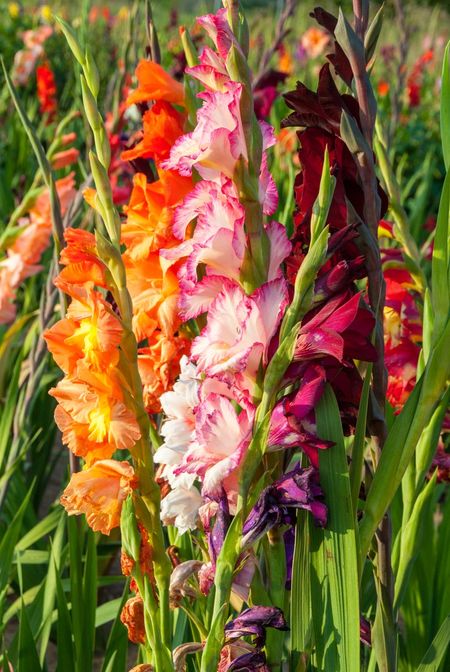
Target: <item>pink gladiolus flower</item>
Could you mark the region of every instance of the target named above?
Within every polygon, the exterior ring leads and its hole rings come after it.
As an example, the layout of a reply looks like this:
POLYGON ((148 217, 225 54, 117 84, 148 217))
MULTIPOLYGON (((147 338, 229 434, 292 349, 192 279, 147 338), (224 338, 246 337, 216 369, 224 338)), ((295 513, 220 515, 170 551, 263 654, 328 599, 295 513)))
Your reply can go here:
POLYGON ((240 49, 235 37, 231 29, 227 19, 227 10, 223 8, 218 10, 215 14, 208 14, 197 18, 197 23, 201 25, 206 31, 217 49, 221 58, 225 61, 232 43, 233 44, 240 49))
POLYGON ((230 81, 224 85, 224 91, 204 91, 197 96, 205 101, 197 113, 197 125, 192 132, 184 135, 173 145, 169 159, 162 163, 163 169, 176 170, 183 175, 191 175, 194 166, 204 179, 214 179, 220 173, 232 178, 236 162, 241 155, 247 160, 247 150, 244 138, 239 108, 242 84, 230 81))
POLYGON ((224 91, 224 85, 231 80, 226 69, 224 60, 218 54, 208 47, 204 47, 199 57, 199 65, 186 68, 185 72, 199 80, 206 88, 215 91, 224 91))
POLYGON ((261 360, 266 364, 268 346, 277 328, 287 303, 287 288, 283 277, 263 285, 250 296, 245 294, 239 285, 230 281, 226 281, 221 292, 214 300, 209 308, 208 323, 201 335, 194 340, 192 347, 192 356, 197 362, 199 370, 211 376, 228 373, 234 374, 239 373, 243 375, 243 388, 251 390, 255 381, 261 360))
POLYGON ((202 494, 211 498, 218 498, 224 489, 231 504, 235 503, 237 492, 237 470, 242 461, 250 441, 253 418, 253 407, 249 404, 245 405, 239 415, 230 399, 222 395, 211 393, 201 402, 196 411, 195 439, 186 454, 182 464, 174 470, 176 474, 187 473, 196 474, 203 483, 202 494))

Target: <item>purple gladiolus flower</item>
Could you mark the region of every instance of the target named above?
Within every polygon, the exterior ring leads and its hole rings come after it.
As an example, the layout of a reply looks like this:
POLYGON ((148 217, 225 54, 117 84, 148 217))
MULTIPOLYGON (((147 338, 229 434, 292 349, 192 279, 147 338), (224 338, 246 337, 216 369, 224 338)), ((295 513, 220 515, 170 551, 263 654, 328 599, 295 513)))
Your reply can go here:
POLYGON ((294 509, 302 508, 310 511, 319 526, 325 526, 327 519, 327 507, 322 500, 323 494, 318 481, 318 471, 312 467, 303 470, 298 464, 294 469, 265 489, 261 494, 258 501, 250 513, 243 527, 243 546, 252 544, 271 528, 284 524, 292 524, 294 520, 294 509))
POLYGON ((223 660, 223 665, 219 667, 220 672, 269 672, 265 655, 261 650, 265 643, 266 635, 266 628, 271 627, 283 631, 289 630, 282 612, 278 607, 257 606, 245 610, 225 626, 225 636, 226 646, 223 650, 223 654, 228 650, 227 655, 233 659, 223 660), (252 645, 238 641, 243 637, 254 637, 252 645))
POLYGON ((255 636, 254 644, 260 648, 265 644, 265 628, 270 627, 280 630, 287 630, 288 628, 281 609, 276 607, 256 606, 245 610, 238 616, 225 626, 226 636, 226 641, 230 642, 245 636, 255 636))
POLYGON ((232 661, 226 669, 226 672, 270 672, 270 671, 266 663, 266 658, 264 653, 260 651, 255 651, 253 652, 246 653, 232 661))

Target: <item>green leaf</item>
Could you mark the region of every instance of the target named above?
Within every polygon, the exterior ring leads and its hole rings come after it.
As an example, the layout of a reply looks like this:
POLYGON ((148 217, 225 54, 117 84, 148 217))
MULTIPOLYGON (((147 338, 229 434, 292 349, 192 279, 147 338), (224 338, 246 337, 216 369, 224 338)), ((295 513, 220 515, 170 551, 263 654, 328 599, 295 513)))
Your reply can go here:
POLYGON ((450 320, 448 320, 445 330, 431 353, 422 376, 417 382, 402 411, 396 418, 389 432, 367 496, 359 533, 361 566, 370 547, 371 541, 380 521, 389 506, 402 479, 423 431, 430 421, 445 391, 450 373, 450 361, 448 357, 448 344, 450 337, 450 320))
POLYGON ((75 653, 73 641, 72 624, 68 604, 59 573, 55 563, 55 569, 56 573, 55 578, 57 602, 57 665, 56 672, 75 672, 75 653))
POLYGON ((106 623, 113 621, 117 616, 122 603, 122 597, 114 599, 102 604, 96 608, 95 615, 95 620, 94 627, 97 628, 106 623))
POLYGON ((34 487, 34 482, 4 535, 0 543, 0 556, 1 560, 0 565, 0 615, 3 610, 3 603, 8 585, 8 581, 13 559, 15 545, 21 530, 23 517, 28 506, 34 487))
MULTIPOLYGON (((323 541, 319 550, 323 555, 322 576, 316 577, 328 588, 332 617, 331 631, 320 632, 320 636, 328 640, 331 636, 335 636, 338 661, 335 670, 358 672, 360 668, 360 616, 358 584, 358 561, 355 525, 346 453, 338 405, 332 390, 328 385, 316 409, 317 426, 319 437, 334 442, 334 446, 324 451, 320 451, 319 460, 321 485, 324 491, 328 509, 328 523, 323 532, 323 541)), ((315 626, 316 640, 317 646, 317 630, 315 626)))
POLYGON ((83 629, 82 639, 83 643, 82 652, 82 658, 85 670, 92 669, 94 651, 96 620, 97 594, 97 559, 96 536, 89 528, 87 531, 87 548, 85 560, 82 588, 83 598, 83 619, 82 623, 83 629))
POLYGON ((75 666, 76 672, 83 672, 87 669, 82 665, 83 654, 82 650, 84 645, 83 638, 83 623, 84 619, 82 595, 82 560, 81 547, 82 539, 79 538, 84 536, 82 522, 73 516, 67 518, 67 524, 69 543, 70 590, 72 625, 75 648, 75 666))
POLYGON ((429 509, 435 489, 436 479, 435 473, 416 500, 413 507, 411 515, 405 527, 402 531, 400 546, 400 559, 395 582, 395 591, 394 608, 397 612, 402 603, 411 571, 423 540, 424 522, 428 517, 429 509))
POLYGON ((37 653, 36 646, 28 619, 25 605, 23 605, 20 614, 19 635, 17 672, 41 672, 41 664, 37 653))
POLYGON ((115 619, 110 631, 107 643, 101 672, 125 672, 126 668, 128 648, 128 638, 127 631, 120 619, 121 612, 127 600, 129 593, 129 585, 126 581, 120 604, 117 609, 115 619))
POLYGON ((381 31, 383 23, 384 4, 382 4, 377 12, 374 17, 366 33, 364 40, 365 54, 365 58, 367 63, 369 62, 374 54, 375 50, 381 31))
POLYGON ((450 245, 449 225, 450 221, 450 171, 448 171, 444 183, 439 208, 436 226, 432 259, 432 283, 433 325, 432 342, 435 343, 442 333, 449 315, 450 307, 450 282, 449 284, 450 253, 449 249, 450 245))
MULTIPOLYGON (((61 518, 64 514, 62 507, 58 506, 45 517, 41 520, 18 541, 14 550, 22 552, 29 548, 46 535, 56 528, 61 518)), ((21 556, 23 563, 24 561, 24 556, 21 556)))
MULTIPOLYGON (((310 549, 311 543, 307 512, 302 510, 297 512, 297 522, 295 530, 295 541, 292 570, 291 607, 290 625, 291 629, 291 646, 293 657, 298 659, 299 655, 310 650, 312 642, 311 591, 311 566, 310 549)), ((293 663, 294 670, 296 661, 294 658, 293 663)))
POLYGON ((450 165, 450 41, 446 47, 443 60, 441 86, 440 124, 442 145, 445 167, 448 172, 450 165))
POLYGON ((449 648, 450 640, 450 614, 443 622, 430 647, 421 662, 416 672, 438 672, 439 666, 449 648))
POLYGON ((63 539, 65 528, 65 519, 61 515, 57 529, 52 541, 51 553, 49 565, 45 583, 41 621, 41 627, 39 633, 41 639, 40 644, 40 654, 39 654, 41 665, 44 664, 46 652, 51 630, 53 612, 56 596, 56 582, 60 560, 62 555, 63 539))

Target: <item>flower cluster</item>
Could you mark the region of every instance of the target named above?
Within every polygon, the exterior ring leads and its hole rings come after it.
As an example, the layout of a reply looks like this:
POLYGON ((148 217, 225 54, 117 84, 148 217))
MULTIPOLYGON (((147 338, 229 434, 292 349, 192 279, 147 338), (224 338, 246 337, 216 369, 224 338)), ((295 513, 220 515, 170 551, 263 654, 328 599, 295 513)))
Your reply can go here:
POLYGON ((168 158, 170 149, 182 134, 185 120, 183 87, 166 73, 159 64, 142 60, 136 70, 138 87, 128 95, 127 104, 140 106, 143 110, 143 128, 130 139, 128 149, 122 153, 122 160, 129 161, 140 171, 134 175, 131 196, 125 208, 126 220, 121 227, 121 241, 126 247, 123 257, 127 278, 127 285, 133 301, 134 321, 133 326, 137 340, 141 345, 138 358, 140 372, 144 387, 144 398, 147 410, 152 414, 160 411, 160 395, 170 388, 179 372, 179 359, 188 346, 188 340, 179 333, 177 265, 169 264, 160 253, 161 248, 170 248, 178 243, 172 232, 175 207, 193 187, 192 179, 164 168, 162 164, 168 158), (155 102, 148 108, 149 101, 155 102))
MULTIPOLYGON (((48 189, 44 188, 18 220, 13 241, 6 249, 6 257, 0 261, 0 324, 7 324, 13 321, 16 313, 15 300, 17 290, 25 279, 38 273, 42 268, 40 264, 41 258, 50 243, 52 228, 52 221, 50 197, 48 189)), ((74 173, 68 175, 56 181, 56 188, 60 202, 62 216, 67 211, 76 193, 75 188, 74 173)), ((67 164, 62 152, 54 156, 54 161, 58 167, 67 164)), ((70 162, 75 156, 72 152, 69 157, 70 162)))
POLYGON ((132 448, 140 437, 140 429, 130 402, 130 391, 120 370, 120 346, 123 336, 122 325, 111 304, 105 299, 104 291, 108 289, 108 271, 99 257, 94 235, 84 230, 66 229, 65 236, 67 245, 62 251, 60 260, 64 268, 55 280, 55 285, 72 299, 65 317, 44 333, 48 348, 66 376, 49 393, 59 402, 55 412, 55 420, 62 433, 63 441, 75 455, 85 459, 86 469, 73 474, 61 500, 69 514, 86 514, 88 525, 106 534, 119 525, 122 503, 137 484, 133 468, 128 462, 112 459, 116 451, 132 448))
POLYGON ((163 474, 172 488, 162 502, 162 518, 167 522, 173 520, 181 531, 195 528, 200 504, 219 500, 224 492, 231 512, 235 510, 239 470, 250 442, 260 371, 267 364, 270 344, 287 303, 287 286, 279 268, 291 249, 284 228, 275 221, 262 226, 262 214, 272 215, 277 205, 276 189, 267 167, 266 149, 274 143, 273 130, 264 122, 256 123, 253 132, 262 139, 262 157, 257 165, 250 153, 243 118, 249 113, 245 83, 232 78, 228 70, 230 50, 241 53, 241 48, 232 32, 224 8, 215 15, 206 15, 198 20, 213 42, 215 49, 205 46, 201 51, 198 65, 186 69, 187 74, 201 83, 206 89, 197 96, 202 105, 197 112, 197 123, 194 129, 177 140, 163 164, 164 169, 177 171, 181 176, 191 176, 194 170, 201 179, 176 208, 172 232, 178 243, 161 251, 170 269, 176 269, 180 288, 179 307, 181 317, 186 321, 196 319, 202 330, 193 340, 189 358, 182 360, 182 372, 173 390, 162 395, 161 404, 167 418, 161 429, 165 441, 155 455, 156 461, 164 465, 163 474), (255 176, 254 208, 259 218, 260 236, 267 240, 266 278, 249 289, 244 279, 249 265, 250 234, 249 212, 242 201, 239 173, 250 166, 255 176), (201 494, 195 485, 196 481, 201 487, 201 494))
MULTIPOLYGON (((321 157, 327 147, 330 157, 331 171, 336 181, 328 219, 331 234, 328 243, 328 260, 321 270, 316 281, 313 308, 303 319, 296 353, 303 381, 300 386, 306 385, 311 405, 291 405, 289 410, 302 425, 311 425, 314 417, 308 414, 320 397, 326 381, 334 388, 345 427, 349 430, 355 423, 361 388, 361 377, 353 360, 376 361, 376 352, 370 340, 376 321, 356 283, 367 275, 367 263, 364 246, 358 228, 364 220, 364 199, 360 177, 355 160, 341 134, 341 118, 344 113, 352 118, 357 127, 361 126, 359 107, 353 96, 339 93, 328 62, 321 68, 317 92, 312 91, 298 81, 296 90, 285 95, 286 102, 293 111, 282 125, 300 127, 298 134, 300 143, 299 156, 301 171, 297 177, 295 187, 296 211, 294 215, 293 253, 288 261, 289 277, 293 278, 309 245, 312 209, 319 190, 321 170, 321 157)), ((336 20, 324 10, 319 8, 314 13, 316 19, 328 32, 330 38, 328 58, 338 75, 347 85, 351 84, 353 76, 349 61, 333 36, 336 20)), ((378 192, 384 213, 387 204, 384 192, 378 184, 378 192)))

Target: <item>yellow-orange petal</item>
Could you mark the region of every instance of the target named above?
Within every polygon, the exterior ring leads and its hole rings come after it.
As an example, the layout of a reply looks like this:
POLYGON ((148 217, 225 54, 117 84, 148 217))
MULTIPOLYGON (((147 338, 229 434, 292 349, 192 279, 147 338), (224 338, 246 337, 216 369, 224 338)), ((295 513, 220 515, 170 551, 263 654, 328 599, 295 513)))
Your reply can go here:
POLYGON ((74 473, 61 498, 61 502, 69 515, 78 515, 85 514, 87 522, 94 531, 99 531, 103 534, 108 535, 112 529, 119 526, 121 510, 124 501, 137 485, 137 479, 130 463, 108 459, 99 461, 80 472, 74 473))

